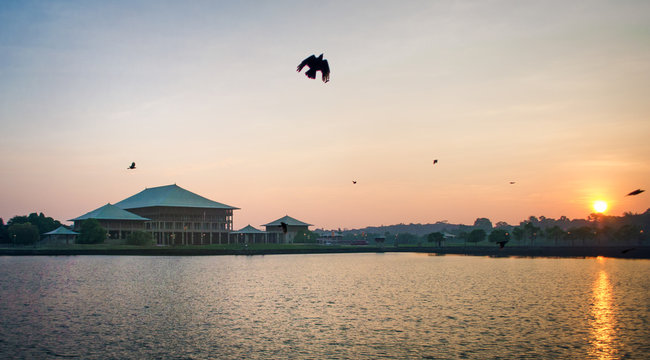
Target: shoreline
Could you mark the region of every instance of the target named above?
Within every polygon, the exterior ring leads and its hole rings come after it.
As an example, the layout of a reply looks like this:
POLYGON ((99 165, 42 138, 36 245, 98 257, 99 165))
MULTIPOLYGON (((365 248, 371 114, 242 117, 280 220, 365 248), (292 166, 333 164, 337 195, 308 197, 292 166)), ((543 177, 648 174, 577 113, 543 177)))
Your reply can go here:
POLYGON ((92 255, 127 256, 208 256, 241 255, 249 256, 260 255, 320 254, 361 253, 379 253, 404 252, 425 253, 435 255, 456 255, 502 257, 582 258, 601 256, 605 257, 627 259, 650 259, 650 246, 644 246, 558 247, 513 247, 501 249, 493 247, 469 246, 471 247, 366 247, 344 248, 295 248, 273 249, 234 249, 176 248, 172 247, 120 249, 68 249, 10 248, 0 248, 0 256, 69 256, 92 255))

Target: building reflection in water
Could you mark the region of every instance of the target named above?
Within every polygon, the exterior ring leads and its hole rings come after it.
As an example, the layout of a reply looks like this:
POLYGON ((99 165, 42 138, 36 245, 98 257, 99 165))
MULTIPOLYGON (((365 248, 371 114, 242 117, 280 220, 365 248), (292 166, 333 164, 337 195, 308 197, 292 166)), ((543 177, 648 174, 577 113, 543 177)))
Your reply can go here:
MULTIPOLYGON (((601 269, 593 285, 593 302, 591 308, 590 327, 591 325, 591 344, 590 355, 598 359, 609 359, 616 358, 618 351, 618 347, 616 343, 616 326, 614 313, 612 303, 612 287, 607 272, 601 269)), ((598 259, 601 262, 605 259, 598 259)))

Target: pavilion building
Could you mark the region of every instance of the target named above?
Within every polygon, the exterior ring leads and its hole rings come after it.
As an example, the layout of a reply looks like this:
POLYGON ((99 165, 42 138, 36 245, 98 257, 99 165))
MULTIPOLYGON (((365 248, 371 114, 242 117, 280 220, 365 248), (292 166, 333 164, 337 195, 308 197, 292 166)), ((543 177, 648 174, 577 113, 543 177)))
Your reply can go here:
POLYGON ((254 243, 268 243, 267 232, 259 230, 253 227, 250 224, 245 227, 237 231, 231 233, 232 238, 235 243, 241 243, 245 244, 254 243))
POLYGON ((73 231, 80 231, 82 222, 88 219, 97 219, 101 226, 107 230, 107 237, 111 239, 125 239, 131 232, 145 229, 145 224, 149 219, 138 215, 120 208, 109 203, 103 206, 78 217, 70 220, 74 222, 73 231))
POLYGON ((63 244, 67 245, 74 242, 79 233, 74 231, 70 230, 64 226, 61 226, 56 229, 46 233, 42 234, 43 237, 40 244, 56 245, 63 244))
POLYGON ((115 204, 119 208, 147 219, 144 223, 144 230, 152 233, 157 244, 162 245, 199 245, 228 243, 229 235, 233 230, 233 211, 239 208, 223 204, 198 195, 173 184, 146 189, 115 204))
POLYGON ((263 225, 266 229, 268 242, 273 243, 292 243, 297 234, 301 232, 305 233, 309 231, 308 227, 313 225, 301 221, 287 215, 269 223, 263 225), (286 234, 282 225, 282 224, 286 224, 286 234))

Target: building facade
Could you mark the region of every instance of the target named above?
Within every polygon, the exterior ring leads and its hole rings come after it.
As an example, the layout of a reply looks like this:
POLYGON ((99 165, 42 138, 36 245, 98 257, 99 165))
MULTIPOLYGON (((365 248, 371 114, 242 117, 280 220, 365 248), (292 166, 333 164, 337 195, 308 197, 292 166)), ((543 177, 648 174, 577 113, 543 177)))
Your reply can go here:
POLYGON ((229 242, 229 233, 233 231, 233 211, 238 208, 213 201, 184 189, 175 184, 146 189, 134 195, 115 204, 119 208, 148 219, 144 224, 144 230, 152 233, 156 243, 160 245, 192 245, 223 244, 229 242))
POLYGON ((78 217, 70 220, 74 222, 73 231, 80 231, 82 222, 88 219, 96 219, 103 228, 107 230, 107 238, 112 239, 125 239, 132 231, 141 231, 145 229, 145 224, 149 219, 130 212, 109 203, 103 206, 78 217))
POLYGON ((301 221, 286 215, 284 217, 263 225, 266 229, 267 235, 267 239, 269 243, 292 243, 296 235, 300 232, 304 233, 309 231, 308 227, 313 225, 301 221))

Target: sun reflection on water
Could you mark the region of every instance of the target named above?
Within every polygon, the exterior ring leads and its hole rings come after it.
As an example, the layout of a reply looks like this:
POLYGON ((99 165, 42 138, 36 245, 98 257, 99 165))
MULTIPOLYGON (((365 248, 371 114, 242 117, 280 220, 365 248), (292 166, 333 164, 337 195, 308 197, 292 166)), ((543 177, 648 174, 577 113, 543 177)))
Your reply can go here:
POLYGON ((610 359, 615 358, 618 351, 615 343, 616 329, 615 317, 612 306, 612 288, 606 271, 601 269, 596 280, 593 285, 593 301, 591 309, 591 338, 590 342, 592 346, 590 350, 591 355, 599 359, 610 359))

